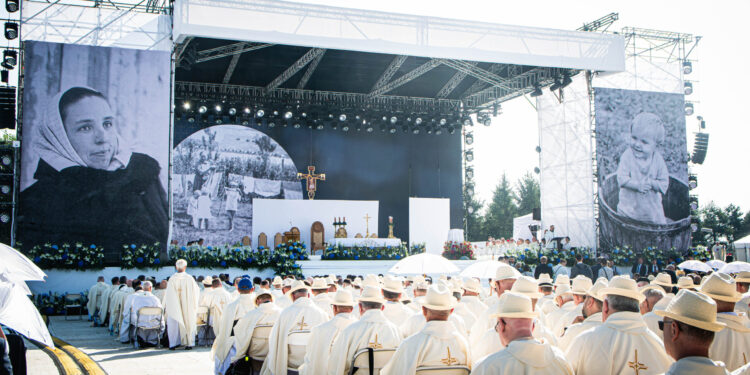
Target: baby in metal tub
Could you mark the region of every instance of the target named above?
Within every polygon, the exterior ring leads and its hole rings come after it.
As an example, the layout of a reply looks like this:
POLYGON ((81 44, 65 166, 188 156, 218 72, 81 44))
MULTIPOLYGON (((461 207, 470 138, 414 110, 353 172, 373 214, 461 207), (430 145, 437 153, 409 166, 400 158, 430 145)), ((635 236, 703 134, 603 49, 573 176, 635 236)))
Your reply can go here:
POLYGON ((652 113, 643 112, 635 116, 631 125, 630 147, 625 150, 621 156, 616 173, 619 186, 619 203, 617 209, 618 214, 640 221, 657 224, 665 224, 666 220, 662 204, 662 195, 666 193, 669 185, 669 173, 665 161, 656 147, 664 141, 665 131, 661 118, 652 113))

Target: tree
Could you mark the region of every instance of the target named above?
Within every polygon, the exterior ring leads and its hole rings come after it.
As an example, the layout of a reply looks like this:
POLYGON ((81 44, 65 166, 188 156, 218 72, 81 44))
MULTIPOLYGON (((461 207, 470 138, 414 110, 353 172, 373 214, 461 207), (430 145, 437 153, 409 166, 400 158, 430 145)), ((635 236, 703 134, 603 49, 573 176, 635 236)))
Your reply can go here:
POLYGON ((726 226, 727 238, 730 243, 737 239, 741 238, 739 235, 741 234, 743 227, 743 214, 740 208, 734 204, 730 204, 724 209, 724 213, 726 220, 726 226))
POLYGON ((517 214, 524 215, 532 212, 534 208, 540 208, 540 186, 538 180, 528 171, 523 177, 519 179, 516 185, 515 191, 513 195, 518 208, 517 214))
POLYGON ((477 199, 475 195, 467 192, 464 196, 465 208, 466 230, 466 241, 484 241, 487 239, 487 235, 484 229, 484 218, 480 212, 484 206, 484 202, 477 199))
POLYGON ((485 231, 488 236, 499 238, 503 237, 506 238, 512 237, 513 233, 513 218, 517 215, 518 209, 514 200, 514 195, 509 182, 505 174, 503 174, 493 193, 493 196, 485 216, 485 231))

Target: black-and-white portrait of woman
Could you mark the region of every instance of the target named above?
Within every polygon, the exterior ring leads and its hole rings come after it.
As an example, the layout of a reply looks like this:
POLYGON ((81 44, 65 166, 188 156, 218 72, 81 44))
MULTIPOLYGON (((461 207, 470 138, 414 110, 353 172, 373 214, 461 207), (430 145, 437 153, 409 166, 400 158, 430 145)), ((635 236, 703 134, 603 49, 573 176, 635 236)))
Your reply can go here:
MULTIPOLYGON (((168 149, 169 108, 167 99, 165 108, 156 110, 135 106, 125 106, 117 100, 132 102, 132 98, 110 95, 89 86, 92 77, 101 76, 100 68, 92 65, 85 69, 79 80, 51 77, 61 84, 58 92, 46 98, 24 98, 24 112, 34 110, 33 116, 24 114, 23 133, 22 183, 18 216, 18 238, 24 247, 39 244, 81 243, 102 248, 110 260, 116 260, 124 244, 166 244, 168 236, 169 205, 163 178, 166 166, 165 154, 156 148, 152 151, 138 140, 144 137, 164 135, 161 147, 168 149), (143 112, 157 123, 137 123, 143 112)), ((128 50, 95 47, 83 47, 89 50, 88 59, 97 62, 108 62, 106 75, 109 79, 109 93, 149 91, 155 89, 119 82, 114 71, 120 66, 138 64, 140 59, 128 59, 128 50)), ((169 62, 167 54, 166 71, 159 74, 169 88, 169 62)), ((31 54, 32 58, 41 59, 45 54, 31 54)), ((26 84, 40 82, 39 78, 26 84)), ((142 85, 153 84, 143 80, 142 85)), ((63 57, 60 64, 67 65, 63 57)), ((169 91, 162 93, 169 98, 169 91)))

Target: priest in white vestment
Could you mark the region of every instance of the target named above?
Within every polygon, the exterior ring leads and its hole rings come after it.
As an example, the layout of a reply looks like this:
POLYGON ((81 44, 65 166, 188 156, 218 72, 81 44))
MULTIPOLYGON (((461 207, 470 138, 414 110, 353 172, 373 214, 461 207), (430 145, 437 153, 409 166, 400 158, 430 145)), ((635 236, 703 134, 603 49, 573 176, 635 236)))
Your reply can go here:
POLYGON ((155 288, 152 293, 152 294, 158 298, 163 305, 167 284, 166 280, 162 280, 161 282, 154 286, 155 288))
POLYGON ((110 298, 112 294, 118 288, 119 284, 119 277, 114 277, 111 279, 111 283, 103 293, 100 299, 98 307, 100 318, 100 325, 106 325, 109 311, 109 306, 110 298))
POLYGON ((743 296, 736 291, 736 282, 729 275, 722 273, 712 273, 697 290, 713 299, 717 307, 717 321, 727 327, 716 333, 713 342, 710 347, 709 356, 712 360, 723 362, 728 370, 733 371, 750 362, 750 322, 745 314, 734 312, 735 305, 743 296))
POLYGON ((475 317, 487 309, 487 305, 483 302, 481 300, 479 296, 481 292, 481 285, 478 279, 472 278, 465 278, 462 287, 463 290, 462 303, 466 304, 470 311, 474 313, 475 317))
POLYGON ((114 333, 119 333, 120 325, 122 320, 124 303, 127 297, 136 291, 132 287, 132 280, 126 280, 125 286, 119 289, 114 295, 112 299, 110 315, 111 315, 110 326, 110 331, 114 333))
POLYGON ((334 315, 333 319, 312 329, 306 352, 304 359, 304 363, 299 369, 299 375, 306 375, 326 374, 330 357, 332 347, 335 340, 343 329, 355 322, 351 314, 355 305, 353 297, 351 293, 345 289, 341 289, 336 292, 331 302, 334 315))
POLYGON ((603 297, 599 295, 599 291, 608 286, 607 280, 603 278, 596 281, 593 286, 589 288, 582 304, 581 315, 582 321, 568 326, 565 330, 563 335, 557 345, 562 351, 566 351, 572 342, 578 335, 587 330, 600 326, 603 322, 602 313, 603 301, 603 297))
POLYGON ((161 302, 157 297, 152 294, 153 286, 150 281, 144 281, 141 285, 141 289, 131 295, 132 298, 126 301, 128 308, 125 312, 120 331, 120 342, 126 342, 139 339, 135 336, 136 330, 138 324, 148 327, 153 327, 160 326, 159 334, 154 334, 148 337, 141 337, 141 341, 146 343, 150 342, 154 347, 158 342, 158 338, 164 329, 164 322, 162 317, 153 315, 143 316, 139 320, 138 313, 141 308, 148 307, 155 307, 162 308, 161 302), (123 336, 124 331, 129 336, 123 336))
POLYGON ((534 339, 532 332, 534 321, 538 314, 533 309, 533 305, 530 298, 521 294, 510 291, 503 294, 494 316, 496 320, 495 329, 502 343, 505 348, 480 360, 471 373, 477 375, 528 374, 556 375, 560 374, 573 375, 573 369, 559 349, 543 340, 534 339))
MULTIPOLYGON (((555 296, 554 305, 558 308, 552 309, 549 313, 545 313, 543 317, 543 322, 546 327, 555 327, 558 321, 569 312, 575 310, 576 306, 573 300, 572 288, 566 284, 556 285, 555 292, 555 296)), ((542 311, 545 312, 545 307, 548 303, 543 306, 542 311)))
POLYGON ((587 294, 587 292, 593 285, 591 279, 583 275, 579 275, 572 280, 572 285, 571 292, 573 296, 573 303, 574 307, 569 311, 560 316, 552 327, 551 330, 556 337, 562 337, 566 327, 570 326, 574 322, 577 317, 581 315, 584 300, 587 294))
POLYGON ((94 321, 94 324, 97 324, 102 321, 103 317, 99 316, 102 314, 97 314, 99 309, 101 299, 105 291, 109 289, 109 287, 105 282, 104 276, 99 276, 96 283, 89 289, 88 294, 87 311, 88 309, 89 320, 94 321))
MULTIPOLYGON (((229 366, 234 353, 230 352, 235 343, 235 339, 237 335, 237 331, 235 327, 239 320, 243 317, 255 307, 255 297, 252 293, 253 287, 252 281, 248 278, 244 278, 238 282, 238 289, 239 297, 235 300, 227 305, 222 313, 221 318, 217 319, 215 327, 216 339, 213 343, 211 351, 211 356, 214 360, 216 375, 223 375, 226 370, 229 366)), ((217 289, 213 289, 229 294, 219 284, 217 289)))
POLYGON ((327 371, 329 375, 347 375, 355 353, 361 349, 370 347, 374 349, 389 348, 397 348, 401 342, 401 335, 399 330, 382 312, 385 302, 380 288, 373 285, 366 285, 363 290, 362 294, 358 301, 361 318, 342 330, 334 342, 327 371))
POLYGON ((212 328, 214 333, 214 337, 218 337, 218 325, 225 307, 232 301, 230 293, 221 285, 221 280, 217 278, 206 277, 204 280, 204 291, 200 293, 199 306, 203 306, 209 309, 209 324, 212 328), (208 281, 208 285, 206 285, 206 281, 208 281))
POLYGON ((470 329, 470 343, 478 342, 487 330, 491 328, 493 320, 491 316, 495 311, 500 297, 505 291, 509 291, 512 287, 516 280, 521 274, 514 268, 509 265, 503 263, 497 268, 495 277, 492 285, 496 293, 494 296, 489 297, 484 301, 488 308, 481 312, 477 312, 477 319, 475 324, 470 329))
POLYGON ((326 313, 328 315, 328 319, 330 319, 334 316, 328 291, 329 286, 324 278, 314 278, 311 288, 310 288, 313 296, 312 299, 313 303, 326 313))
POLYGON ((167 331, 170 351, 179 346, 185 346, 185 350, 190 350, 195 344, 198 300, 199 298, 199 287, 191 275, 186 272, 187 262, 183 259, 179 259, 176 263, 176 273, 169 278, 164 300, 165 315, 167 320, 167 331))
POLYGON ((386 301, 384 305, 383 314, 395 325, 400 325, 413 314, 413 310, 409 308, 401 302, 401 297, 404 291, 402 281, 398 278, 390 276, 386 276, 384 279, 384 284, 382 288, 384 297, 386 301))
POLYGON ((464 335, 460 334, 448 320, 453 311, 454 302, 451 290, 442 285, 437 285, 429 288, 422 304, 423 314, 427 322, 422 329, 402 342, 387 365, 382 369, 381 374, 386 375, 407 375, 414 374, 419 367, 447 366, 464 366, 469 367, 471 362, 469 346, 464 335))
POLYGON ((293 300, 293 304, 281 311, 278 322, 274 325, 269 338, 269 351, 261 371, 261 375, 286 375, 289 368, 297 369, 304 361, 305 348, 291 347, 288 339, 290 332, 307 331, 327 321, 329 316, 311 301, 309 288, 301 281, 295 280, 287 294, 293 300))
POLYGON ((735 312, 743 312, 748 316, 750 313, 750 272, 745 271, 738 273, 735 277, 736 286, 737 292, 741 294, 742 298, 736 303, 735 308, 735 312))
POLYGON ((293 280, 289 278, 285 278, 282 283, 282 295, 275 298, 275 304, 282 309, 289 307, 292 303, 291 298, 287 295, 292 286, 293 280))
POLYGON ((274 302, 273 292, 269 293, 262 290, 255 298, 255 302, 256 308, 250 311, 238 321, 235 327, 235 334, 234 345, 228 354, 232 353, 231 362, 236 366, 241 365, 248 366, 251 361, 258 361, 261 365, 268 353, 268 337, 253 337, 255 329, 259 327, 273 327, 276 323, 282 310, 274 302))
MULTIPOLYGON (((726 329, 724 324, 718 321, 716 317, 717 308, 715 303, 706 295, 688 290, 681 290, 665 310, 655 312, 665 318, 661 324, 664 334, 664 346, 667 353, 676 361, 668 368, 666 375, 730 375, 723 363, 709 358, 709 348, 716 334, 726 329)), ((641 367, 639 363, 634 364, 641 367)))
POLYGON ((123 343, 129 343, 133 337, 134 329, 131 326, 131 317, 133 317, 133 298, 144 295, 140 280, 137 279, 133 281, 134 291, 133 293, 127 295, 124 300, 120 319, 119 330, 119 340, 123 343))
POLYGON ((638 290, 636 281, 626 276, 616 276, 611 279, 608 286, 599 292, 604 298, 602 315, 605 322, 600 326, 582 333, 572 341, 566 353, 567 358, 577 375, 588 375, 633 374, 633 366, 638 366, 640 375, 660 374, 666 371, 673 361, 665 352, 662 341, 646 327, 639 310, 639 305, 645 296, 638 290))

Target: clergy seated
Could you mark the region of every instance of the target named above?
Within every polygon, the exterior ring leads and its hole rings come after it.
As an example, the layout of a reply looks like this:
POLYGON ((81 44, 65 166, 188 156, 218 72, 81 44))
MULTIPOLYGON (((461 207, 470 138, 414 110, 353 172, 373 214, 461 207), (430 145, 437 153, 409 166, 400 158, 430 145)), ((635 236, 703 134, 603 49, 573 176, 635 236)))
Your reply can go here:
POLYGON ((123 276, 120 280, 121 282, 120 288, 116 291, 112 297, 110 312, 110 316, 109 329, 112 334, 119 334, 121 326, 123 314, 123 306, 126 298, 135 291, 132 285, 133 280, 128 279, 123 276))
POLYGON ((570 344, 578 335, 587 330, 600 326, 602 323, 602 312, 603 302, 602 298, 599 294, 600 290, 608 286, 606 279, 599 279, 592 287, 588 289, 581 310, 581 316, 571 325, 566 328, 562 337, 558 343, 558 347, 565 352, 570 344))
POLYGON ((196 329, 197 311, 199 296, 199 287, 191 275, 186 272, 188 262, 183 259, 178 259, 175 265, 176 271, 169 279, 164 299, 164 305, 169 343, 170 350, 174 350, 179 346, 185 346, 185 350, 190 350, 195 345, 196 329))
POLYGON ((232 299, 230 294, 222 285, 221 280, 217 277, 212 277, 208 276, 203 280, 204 290, 200 295, 199 300, 199 308, 206 308, 208 311, 207 315, 208 317, 207 321, 208 325, 203 329, 198 329, 198 336, 199 344, 204 345, 210 345, 218 335, 218 328, 222 313, 227 305, 232 299))
POLYGON ((404 292, 402 281, 398 278, 390 276, 384 277, 383 294, 386 301, 384 306, 383 313, 390 321, 396 325, 400 325, 409 317, 413 315, 413 311, 401 302, 401 297, 404 292))
POLYGON ((501 302, 497 305, 496 312, 492 315, 496 320, 495 329, 501 341, 505 348, 480 360, 471 373, 476 375, 515 374, 574 374, 572 367, 566 360, 562 351, 546 342, 535 339, 532 335, 533 323, 538 314, 532 309, 532 302, 530 298, 521 294, 513 292, 506 292, 500 298, 501 302))
POLYGON ((734 309, 736 302, 742 298, 741 294, 736 291, 736 282, 729 275, 722 273, 712 273, 699 288, 699 292, 703 293, 715 301, 718 313, 716 320, 727 327, 717 332, 709 351, 709 357, 713 360, 723 362, 728 370, 733 371, 748 363, 750 358, 750 322, 744 313, 735 314, 734 309))
MULTIPOLYGON (((221 315, 220 319, 217 319, 216 328, 217 335, 212 347, 212 355, 215 365, 216 374, 223 374, 231 363, 234 356, 237 352, 237 338, 241 336, 245 337, 248 333, 252 334, 252 329, 249 331, 240 332, 237 326, 241 319, 254 309, 255 305, 255 296, 253 293, 253 282, 248 278, 242 278, 238 283, 238 289, 239 297, 227 305, 221 315)), ((242 358, 246 351, 242 351, 242 358)))
POLYGON ((353 297, 349 291, 343 289, 336 292, 331 302, 334 316, 333 319, 316 327, 311 330, 310 339, 307 346, 303 364, 299 369, 299 373, 302 375, 306 374, 313 375, 326 373, 328 369, 328 363, 333 342, 343 329, 347 327, 355 321, 351 314, 355 305, 353 297))
POLYGON ((215 366, 219 366, 219 363, 223 363, 216 373, 221 373, 228 362, 231 362, 231 369, 225 372, 231 374, 249 374, 259 372, 268 353, 268 342, 271 330, 278 319, 281 310, 274 302, 274 296, 270 293, 261 290, 255 299, 256 308, 246 313, 237 323, 234 328, 235 334, 234 344, 226 354, 219 351, 214 352, 215 366))
POLYGON ((659 374, 665 372, 672 362, 664 350, 662 341, 648 329, 639 311, 639 305, 645 297, 638 290, 636 281, 624 276, 615 276, 609 283, 608 287, 601 290, 599 294, 604 297, 602 316, 605 322, 600 326, 582 333, 572 341, 566 353, 567 358, 578 375, 594 374, 599 375, 634 373, 633 369, 637 367, 640 374, 659 374))
POLYGON ((111 296, 117 289, 119 286, 119 277, 113 277, 111 280, 111 285, 104 291, 102 295, 98 306, 100 322, 101 326, 108 326, 109 315, 109 311, 111 296))
POLYGON ((496 294, 486 299, 484 302, 488 307, 484 311, 478 312, 476 323, 470 329, 470 342, 474 343, 479 341, 488 329, 492 329, 492 321, 491 314, 493 314, 500 297, 506 291, 510 290, 518 277, 521 276, 519 272, 507 264, 502 263, 497 269, 495 277, 492 286, 496 294))
MULTIPOLYGON (((724 364, 709 358, 709 350, 716 334, 726 329, 725 324, 717 320, 717 306, 711 298, 703 294, 687 290, 680 290, 672 302, 665 310, 655 312, 664 318, 659 327, 663 330, 665 351, 677 362, 672 363, 666 374, 671 375, 690 374, 725 375, 729 374, 724 364)), ((732 374, 745 374, 744 369, 740 368, 732 374)), ((634 363, 634 365, 644 369, 641 363, 634 363)), ((727 346, 726 350, 734 350, 727 346)))
MULTIPOLYGON (((370 348, 383 351, 394 350, 398 347, 401 341, 401 336, 398 328, 382 314, 385 302, 382 296, 382 292, 380 288, 367 282, 359 299, 359 311, 361 316, 359 320, 343 329, 333 344, 327 374, 332 375, 344 375, 349 374, 356 353, 363 349, 370 348)), ((359 367, 353 370, 354 374, 369 374, 366 368, 359 367)), ((385 365, 384 361, 375 361, 373 366, 377 369, 385 365)), ((382 356, 377 356, 377 359, 382 359, 382 356)))
POLYGON ((143 291, 140 280, 136 279, 131 282, 134 291, 127 294, 123 300, 122 304, 120 316, 118 320, 119 327, 117 331, 119 334, 119 340, 123 343, 130 343, 134 338, 134 325, 132 324, 135 311, 134 312, 132 302, 135 297, 143 295, 143 291))
POLYGON ((325 279, 323 278, 314 278, 311 288, 312 296, 313 294, 312 300, 316 306, 317 306, 326 313, 329 319, 333 318, 334 314, 331 305, 331 300, 328 293, 329 287, 325 279))
POLYGON ((418 369, 427 367, 432 368, 464 366, 467 374, 471 362, 468 343, 464 335, 460 333, 448 319, 454 311, 454 304, 451 290, 442 285, 437 285, 429 288, 422 304, 422 310, 426 323, 421 330, 405 339, 400 345, 387 365, 382 369, 381 374, 386 375, 415 374, 418 369))
POLYGON ((100 313, 100 302, 104 293, 110 288, 105 282, 104 276, 99 276, 96 283, 89 289, 88 296, 87 310, 89 315, 89 320, 94 322, 93 325, 98 326, 102 322, 103 318, 100 313))
POLYGON ((327 321, 329 316, 311 301, 309 287, 300 280, 294 280, 288 293, 294 303, 281 311, 278 322, 274 325, 269 338, 269 351, 260 373, 266 375, 287 374, 288 370, 296 372, 297 368, 303 363, 305 352, 311 329, 327 321))
POLYGON ((152 294, 153 286, 149 280, 142 283, 142 291, 136 293, 131 302, 131 314, 129 322, 133 328, 136 347, 157 347, 161 337, 165 327, 163 317, 163 310, 161 302, 158 298, 152 294))

